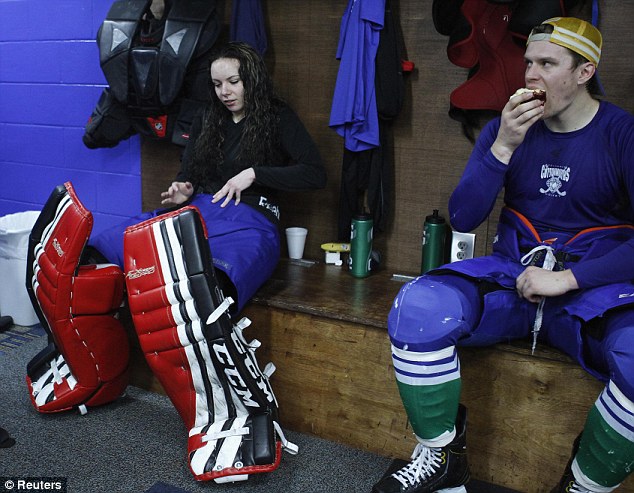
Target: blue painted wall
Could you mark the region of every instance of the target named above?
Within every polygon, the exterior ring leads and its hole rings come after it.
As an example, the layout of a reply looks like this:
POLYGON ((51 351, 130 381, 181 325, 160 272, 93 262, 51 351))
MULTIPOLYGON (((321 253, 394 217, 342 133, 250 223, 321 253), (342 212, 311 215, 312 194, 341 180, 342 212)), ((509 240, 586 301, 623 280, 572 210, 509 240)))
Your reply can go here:
POLYGON ((83 128, 93 109, 106 82, 100 67, 95 36, 111 4, 109 0, 0 0, 0 216, 27 210, 40 210, 54 187, 67 181, 72 182, 80 199, 95 217, 95 233, 141 211, 140 141, 138 136, 122 142, 116 148, 89 150, 82 143, 83 128))

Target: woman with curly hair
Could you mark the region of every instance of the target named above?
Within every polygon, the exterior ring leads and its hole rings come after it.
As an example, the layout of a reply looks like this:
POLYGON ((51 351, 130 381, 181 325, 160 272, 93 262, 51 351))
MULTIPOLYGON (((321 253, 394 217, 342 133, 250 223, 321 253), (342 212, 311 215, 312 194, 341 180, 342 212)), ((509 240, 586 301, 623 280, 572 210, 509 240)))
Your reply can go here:
MULTIPOLYGON (((175 180, 161 196, 163 206, 196 205, 205 221, 215 269, 226 293, 236 299, 238 312, 261 285, 269 278, 278 262, 280 254, 279 209, 277 199, 279 192, 298 192, 322 188, 326 185, 326 175, 317 147, 294 111, 275 94, 272 81, 261 56, 246 43, 231 42, 216 49, 212 55, 210 68, 211 82, 215 94, 210 103, 194 120, 183 156, 181 169, 175 180)), ((90 242, 112 262, 123 265, 122 246, 109 234, 100 234, 90 242)), ((141 219, 164 212, 160 210, 143 215, 141 219)))

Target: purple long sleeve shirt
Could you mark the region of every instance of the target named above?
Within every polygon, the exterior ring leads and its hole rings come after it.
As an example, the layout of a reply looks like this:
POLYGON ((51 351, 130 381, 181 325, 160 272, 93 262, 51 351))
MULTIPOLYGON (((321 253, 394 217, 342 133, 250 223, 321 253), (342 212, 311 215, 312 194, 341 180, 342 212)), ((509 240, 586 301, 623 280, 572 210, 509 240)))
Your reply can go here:
MULTIPOLYGON (((610 103, 601 102, 599 110, 592 121, 582 129, 566 133, 551 132, 541 120, 530 128, 523 143, 516 149, 508 165, 496 160, 490 149, 496 137, 500 124, 498 117, 485 126, 468 161, 463 175, 449 202, 450 223, 457 231, 471 231, 484 221, 492 210, 499 192, 504 187, 504 204, 521 213, 530 221, 543 240, 558 236, 571 237, 585 229, 634 223, 634 116, 610 103)), ((603 256, 576 264, 571 268, 581 289, 618 282, 634 280, 634 240, 623 243, 603 256)))

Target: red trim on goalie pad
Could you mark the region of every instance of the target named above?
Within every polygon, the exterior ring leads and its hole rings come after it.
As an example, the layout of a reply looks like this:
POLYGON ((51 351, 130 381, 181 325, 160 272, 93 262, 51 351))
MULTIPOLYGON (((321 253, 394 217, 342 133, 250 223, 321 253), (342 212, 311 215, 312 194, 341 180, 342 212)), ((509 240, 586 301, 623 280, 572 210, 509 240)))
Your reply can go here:
MULTIPOLYGON (((232 467, 223 469, 222 471, 213 471, 200 475, 196 475, 190 467, 190 470, 197 481, 207 481, 228 476, 233 476, 254 474, 271 472, 277 469, 281 462, 281 441, 276 441, 276 448, 275 459, 273 463, 265 465, 261 465, 245 466, 241 468, 232 467)), ((190 451, 195 444, 190 441, 195 437, 191 437, 188 446, 190 451)), ((202 445, 201 443, 198 448, 202 445)))
POLYGON ((127 386, 128 376, 129 342, 123 326, 114 316, 123 299, 124 279, 120 268, 112 265, 79 267, 80 258, 92 228, 92 215, 78 199, 71 184, 68 182, 56 189, 49 199, 32 230, 29 247, 29 257, 33 259, 32 279, 27 279, 27 285, 32 287, 34 306, 57 350, 31 368, 27 377, 31 398, 36 408, 42 412, 57 412, 81 405, 91 406, 103 404, 118 398, 127 386))
MULTIPOLYGON (((179 216, 189 210, 199 214, 197 207, 189 206, 147 220, 126 229, 124 237, 124 256, 129 305, 140 344, 149 366, 161 382, 167 394, 187 427, 191 428, 194 424, 196 408, 196 393, 192 383, 188 360, 176 330, 177 324, 172 309, 172 303, 167 297, 165 286, 171 283, 171 279, 167 280, 163 277, 157 244, 154 239, 152 228, 159 223, 179 216)), ((206 233, 204 223, 200 220, 204 233, 206 242, 206 233)))
POLYGON ((42 405, 37 404, 33 391, 33 382, 27 375, 26 380, 29 391, 29 396, 32 404, 39 412, 47 414, 72 410, 80 404, 90 407, 103 405, 113 401, 114 398, 118 397, 127 386, 129 378, 127 372, 116 376, 105 384, 97 387, 87 387, 78 385, 71 389, 66 379, 61 384, 54 384, 54 389, 53 393, 55 399, 42 405), (113 389, 123 389, 119 392, 113 393, 113 389))
POLYGON ((244 477, 250 473, 268 472, 279 466, 282 444, 276 441, 277 404, 266 376, 261 372, 241 332, 248 322, 233 324, 229 315, 230 301, 224 299, 216 278, 202 217, 197 207, 189 206, 127 228, 124 237, 124 261, 130 310, 146 361, 161 383, 189 431, 188 456, 190 469, 197 480, 209 480, 236 475, 244 477))
MULTIPOLYGON (((29 389, 29 397, 34 407, 41 413, 52 413, 71 410, 75 404, 75 399, 74 398, 69 402, 69 394, 70 389, 67 382, 65 381, 61 384, 54 384, 54 390, 55 400, 43 405, 37 403, 32 390, 33 386, 31 379, 27 376, 26 379, 27 385, 29 389)), ((78 395, 88 395, 84 392, 78 392, 78 395)))
POLYGON ((85 265, 79 267, 77 275, 74 279, 73 292, 70 310, 74 316, 100 314, 113 312, 119 308, 124 295, 124 283, 121 269, 113 264, 102 267, 95 265, 85 265), (100 296, 95 296, 95 293, 100 293, 100 296))

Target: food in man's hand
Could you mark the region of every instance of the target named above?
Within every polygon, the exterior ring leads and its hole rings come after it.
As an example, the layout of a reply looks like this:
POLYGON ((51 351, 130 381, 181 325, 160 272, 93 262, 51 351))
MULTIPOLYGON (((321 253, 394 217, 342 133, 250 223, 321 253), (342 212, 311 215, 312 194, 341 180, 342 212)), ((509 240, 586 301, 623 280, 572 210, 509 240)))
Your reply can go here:
POLYGON ((545 102, 546 100, 546 91, 540 89, 536 89, 520 88, 510 98, 529 92, 533 94, 533 97, 525 102, 531 101, 536 99, 545 102))

